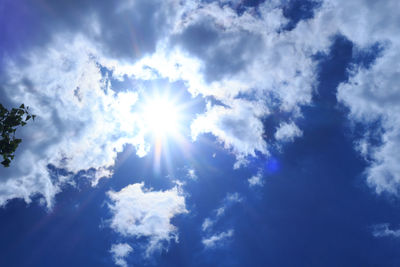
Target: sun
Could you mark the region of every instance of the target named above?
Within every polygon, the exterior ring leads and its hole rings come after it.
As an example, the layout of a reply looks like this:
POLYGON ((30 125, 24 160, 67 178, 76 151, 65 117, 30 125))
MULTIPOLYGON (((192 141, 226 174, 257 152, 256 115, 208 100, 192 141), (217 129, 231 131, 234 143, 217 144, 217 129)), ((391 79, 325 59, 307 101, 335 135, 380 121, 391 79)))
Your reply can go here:
POLYGON ((179 92, 172 94, 167 89, 162 92, 154 92, 147 94, 142 94, 140 103, 136 110, 139 117, 138 123, 140 123, 144 137, 149 143, 152 151, 150 154, 153 161, 153 169, 156 173, 160 172, 162 165, 172 171, 172 154, 179 153, 183 153, 187 154, 189 150, 188 131, 189 120, 191 117, 191 103, 188 101, 182 101, 182 96, 179 92))
POLYGON ((147 130, 156 137, 170 137, 175 135, 179 133, 181 117, 179 109, 177 103, 170 99, 166 96, 154 96, 145 100, 143 105, 142 112, 143 119, 147 130))

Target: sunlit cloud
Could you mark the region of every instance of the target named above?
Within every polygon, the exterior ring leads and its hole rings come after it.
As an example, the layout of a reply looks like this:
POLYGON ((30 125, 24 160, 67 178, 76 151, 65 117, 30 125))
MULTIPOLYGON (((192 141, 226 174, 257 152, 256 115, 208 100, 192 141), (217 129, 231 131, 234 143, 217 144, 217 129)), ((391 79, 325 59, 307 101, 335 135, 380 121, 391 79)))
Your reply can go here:
POLYGON ((136 149, 136 153, 141 156, 146 154, 149 146, 146 142, 144 133, 140 128, 138 118, 131 110, 138 100, 138 93, 131 91, 117 93, 110 88, 107 80, 103 76, 97 61, 93 55, 97 50, 84 38, 78 37, 67 43, 63 42, 65 37, 61 36, 47 47, 26 54, 26 64, 22 67, 12 61, 8 62, 6 75, 7 79, 2 88, 7 101, 14 103, 25 103, 37 117, 34 123, 19 132, 25 141, 17 151, 18 155, 14 163, 10 168, 0 170, 4 178, 0 184, 1 191, 0 200, 0 205, 4 205, 11 198, 22 198, 29 202, 32 196, 39 193, 44 196, 47 206, 52 207, 54 195, 61 190, 62 184, 71 179, 73 175, 80 171, 99 170, 93 177, 89 177, 95 185, 101 177, 110 177, 117 153, 122 151, 124 144, 132 144, 136 149), (69 177, 57 180, 51 179, 48 168, 49 165, 64 169, 69 173, 69 177))
MULTIPOLYGON (((368 184, 377 194, 386 193, 398 196, 400 191, 400 89, 400 38, 398 33, 400 1, 388 0, 383 2, 356 0, 323 0, 312 17, 296 22, 291 29, 286 28, 290 20, 285 13, 285 5, 293 1, 260 1, 256 8, 246 7, 239 11, 245 1, 218 1, 138 0, 134 1, 22 1, 13 7, 12 1, 4 1, 5 10, 10 9, 10 21, 2 24, 0 46, 0 99, 10 107, 25 103, 37 117, 36 121, 17 132, 23 141, 10 168, 0 170, 0 206, 4 206, 13 199, 19 198, 29 203, 36 198, 50 211, 54 206, 56 196, 68 185, 76 186, 75 179, 85 179, 93 186, 101 185, 101 179, 113 177, 118 168, 115 164, 120 154, 129 146, 138 157, 145 158, 156 175, 167 172, 166 183, 170 177, 187 179, 166 190, 146 188, 144 182, 131 184, 118 191, 109 191, 110 227, 124 242, 114 242, 110 251, 116 265, 127 266, 130 255, 138 252, 135 241, 143 240, 145 256, 167 249, 170 242, 178 241, 178 230, 172 219, 187 212, 183 184, 207 175, 200 163, 202 159, 195 159, 191 148, 202 145, 201 140, 206 139, 221 150, 206 151, 214 164, 231 155, 233 168, 246 173, 242 184, 253 189, 265 185, 264 174, 276 174, 289 165, 273 154, 284 145, 302 137, 305 131, 299 121, 306 107, 312 107, 320 83, 319 58, 327 56, 332 49, 332 41, 339 35, 352 45, 345 77, 334 92, 340 107, 345 106, 351 123, 364 125, 366 129, 355 142, 355 148, 365 161, 364 175, 368 184), (184 173, 180 178, 172 174, 175 169, 172 154, 184 160, 184 173), (191 105, 194 98, 200 99, 204 105, 194 111, 191 105), (371 63, 359 63, 357 56, 369 54, 371 63), (113 86, 117 81, 129 81, 123 89, 113 86), (184 101, 182 94, 193 99, 184 101), (379 142, 371 141, 373 134, 379 142), (165 83, 161 86, 156 82, 161 80, 165 83)), ((228 194, 201 219, 201 242, 205 248, 215 248, 232 239, 235 227, 219 228, 233 205, 245 201, 241 193, 228 194)), ((392 230, 387 223, 374 226, 374 237, 400 237, 399 230, 392 230)))
POLYGON ((110 210, 113 215, 110 222, 110 227, 122 236, 127 238, 132 237, 136 238, 147 237, 147 243, 144 256, 148 257, 155 252, 168 247, 165 245, 172 241, 178 242, 178 233, 176 227, 172 225, 171 220, 174 216, 188 212, 185 205, 185 199, 180 190, 177 186, 169 190, 161 191, 154 191, 145 188, 143 183, 129 185, 117 192, 112 191, 108 192, 111 202, 109 205, 110 210))

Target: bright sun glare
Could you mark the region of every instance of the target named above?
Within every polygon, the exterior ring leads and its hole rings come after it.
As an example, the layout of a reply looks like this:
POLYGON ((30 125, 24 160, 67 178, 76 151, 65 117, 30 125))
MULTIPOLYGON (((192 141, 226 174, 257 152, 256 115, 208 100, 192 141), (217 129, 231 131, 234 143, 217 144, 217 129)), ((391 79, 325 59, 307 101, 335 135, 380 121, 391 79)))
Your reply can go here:
POLYGON ((144 121, 148 129, 151 133, 157 137, 163 137, 173 135, 178 133, 180 115, 175 103, 166 97, 156 97, 145 102, 143 113, 144 121))
POLYGON ((175 148, 185 147, 185 142, 182 133, 185 115, 181 113, 185 112, 185 106, 178 102, 176 98, 170 98, 167 93, 163 94, 156 94, 145 96, 140 107, 140 115, 143 120, 145 131, 153 137, 154 153, 154 171, 160 171, 161 159, 164 154, 167 164, 170 161, 168 160, 171 147, 172 144, 179 144, 178 146, 174 145, 175 148))

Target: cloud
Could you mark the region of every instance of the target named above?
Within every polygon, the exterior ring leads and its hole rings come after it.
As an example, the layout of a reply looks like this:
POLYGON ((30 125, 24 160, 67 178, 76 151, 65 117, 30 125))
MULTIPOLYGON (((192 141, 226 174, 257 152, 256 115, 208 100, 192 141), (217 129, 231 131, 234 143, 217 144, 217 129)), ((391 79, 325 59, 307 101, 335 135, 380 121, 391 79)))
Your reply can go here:
POLYGON ((195 140, 199 134, 208 132, 218 137, 221 142, 223 142, 227 149, 232 149, 237 155, 239 160, 249 155, 256 157, 256 151, 258 151, 268 155, 267 145, 263 137, 264 128, 259 118, 268 113, 262 105, 255 106, 252 102, 241 100, 234 100, 231 107, 219 106, 209 106, 208 110, 203 114, 198 116, 191 125, 193 139, 195 140))
POLYGON ((214 223, 214 221, 209 218, 206 218, 203 222, 201 227, 203 232, 204 231, 205 231, 211 227, 214 223))
POLYGON ((117 153, 122 151, 124 144, 132 144, 139 156, 144 156, 149 149, 143 122, 132 110, 141 99, 137 89, 119 92, 113 90, 111 80, 126 77, 133 80, 149 80, 167 78, 171 82, 182 80, 192 94, 214 100, 203 114, 199 114, 191 126, 193 138, 205 133, 211 133, 237 156, 236 168, 246 164, 248 157, 257 153, 268 154, 268 146, 264 139, 263 117, 270 115, 270 106, 278 105, 280 109, 298 117, 299 106, 310 103, 314 79, 313 62, 304 44, 297 45, 291 33, 281 34, 277 31, 287 22, 277 3, 262 3, 259 8, 259 15, 255 15, 250 9, 239 15, 227 5, 189 1, 182 3, 178 1, 136 1, 100 3, 91 0, 47 2, 45 8, 40 8, 29 2, 20 3, 29 11, 29 16, 7 0, 6 5, 8 21, 2 29, 4 40, 0 42, 5 55, 1 62, 1 101, 9 106, 26 103, 38 117, 36 122, 23 129, 19 133, 25 141, 18 150, 16 160, 10 169, 1 170, 0 206, 15 198, 22 198, 29 203, 33 195, 42 195, 49 208, 53 205, 53 198, 76 173, 84 170, 95 185, 101 177, 110 177, 117 153), (52 178, 48 171, 49 166, 65 170, 68 175, 52 178), (197 36, 204 39, 201 45, 191 39, 197 36))
POLYGON ((148 258, 154 252, 166 248, 165 243, 169 243, 171 240, 178 241, 178 235, 176 227, 171 224, 171 219, 178 214, 183 214, 188 212, 185 206, 185 199, 182 195, 179 188, 175 187, 169 190, 161 191, 152 191, 149 189, 145 189, 143 183, 139 183, 129 185, 118 192, 107 192, 112 202, 108 205, 113 216, 110 221, 110 227, 115 231, 125 237, 133 237, 138 238, 143 237, 147 237, 147 243, 145 253, 148 258))
POLYGON ((99 2, 94 0, 45 2, 34 2, 22 0, 16 5, 12 0, 2 3, 0 22, 3 26, 0 30, 1 39, 0 44, 0 101, 9 107, 26 103, 38 117, 36 121, 18 132, 24 140, 19 148, 11 168, 0 170, 0 206, 4 205, 12 198, 22 198, 29 203, 34 195, 42 195, 48 208, 52 207, 55 194, 61 191, 64 183, 70 183, 73 176, 78 172, 91 179, 94 186, 101 177, 111 177, 116 154, 123 149, 124 144, 133 144, 139 156, 144 156, 150 147, 144 140, 143 126, 138 118, 132 112, 132 106, 138 101, 138 94, 134 91, 117 93, 112 90, 110 80, 109 74, 104 75, 105 70, 112 72, 112 64, 124 65, 127 61, 131 64, 145 55, 154 52, 158 42, 172 29, 180 4, 176 0, 166 1, 155 0, 135 1, 99 2), (64 170, 68 175, 51 175, 48 170, 49 165, 64 170))
POLYGON ((400 236, 400 229, 396 230, 389 229, 389 224, 385 223, 384 224, 380 224, 376 225, 373 227, 373 231, 372 233, 374 237, 388 237, 399 238, 400 236))
POLYGON ((185 175, 189 178, 193 180, 197 180, 198 177, 195 170, 196 169, 190 168, 187 169, 187 175, 185 175))
POLYGON ((276 131, 274 136, 276 140, 285 142, 292 141, 297 137, 301 137, 303 133, 302 132, 298 127, 297 125, 292 122, 288 123, 280 123, 279 127, 276 131))
POLYGON ((351 77, 347 83, 341 84, 338 90, 338 98, 350 108, 350 119, 369 125, 379 119, 383 132, 380 136, 381 141, 381 145, 375 146, 369 142, 367 138, 364 139, 364 156, 370 158, 369 166, 366 170, 367 182, 375 189, 377 193, 386 192, 397 195, 399 193, 400 177, 400 168, 398 164, 400 160, 400 154, 398 148, 400 145, 400 109, 398 103, 400 99, 399 80, 400 68, 396 68, 397 63, 396 59, 400 59, 400 53, 387 51, 385 56, 377 59, 375 64, 369 69, 361 69, 356 71, 351 77))
POLYGON ((263 174, 262 171, 258 171, 256 175, 254 175, 248 179, 249 187, 263 186, 264 184, 263 178, 263 174))
POLYGON ((11 107, 23 103, 31 108, 31 112, 37 115, 37 119, 25 127, 17 131, 23 141, 10 168, 0 170, 3 179, 0 183, 0 205, 4 205, 11 198, 22 198, 29 203, 32 196, 38 194, 43 195, 48 207, 52 207, 54 195, 61 190, 63 183, 70 181, 74 175, 80 171, 86 171, 85 176, 89 177, 95 185, 101 177, 110 177, 117 153, 123 150, 123 144, 132 144, 136 149, 137 154, 141 156, 145 155, 149 146, 145 139, 145 130, 141 125, 141 119, 131 111, 139 97, 138 93, 132 91, 116 93, 112 90, 106 77, 102 75, 100 66, 95 56, 97 50, 84 37, 77 37, 65 43, 67 36, 61 36, 48 46, 26 54, 25 64, 22 66, 11 60, 6 64, 7 70, 2 76, 1 99, 11 107), (51 177, 49 166, 65 170, 66 176, 51 177), (94 170, 90 176, 89 170, 94 170))
MULTIPOLYGON (((194 56, 202 60, 204 64, 204 78, 207 83, 220 80, 226 76, 231 76, 239 72, 246 67, 248 63, 251 63, 260 47, 261 37, 248 31, 242 31, 238 28, 229 28, 225 31, 221 31, 211 18, 205 12, 200 18, 181 29, 181 32, 171 41, 177 44, 194 56), (230 49, 225 48, 230 47, 230 49)), ((202 12, 197 9, 196 12, 202 12)), ((210 8, 214 8, 213 4, 210 8)), ((223 12, 216 9, 219 12, 223 12)))
POLYGON ((142 123, 131 107, 141 100, 137 89, 118 93, 112 89, 110 79, 151 80, 165 78, 170 82, 181 81, 193 96, 202 96, 208 103, 206 110, 197 116, 191 126, 193 140, 202 134, 210 133, 237 157, 236 168, 246 164, 249 157, 270 153, 264 130, 266 118, 276 111, 287 114, 274 135, 278 141, 290 141, 301 135, 301 130, 292 122, 301 115, 301 107, 311 104, 313 91, 317 83, 315 54, 329 51, 333 37, 340 33, 354 43, 354 55, 378 46, 382 48, 382 54, 369 66, 352 66, 349 79, 338 87, 337 99, 351 109, 349 119, 366 124, 380 119, 382 127, 381 144, 377 146, 364 141, 369 166, 365 171, 368 183, 379 193, 386 192, 397 194, 400 181, 398 162, 400 139, 398 97, 400 46, 397 16, 399 1, 390 0, 380 5, 372 1, 325 0, 314 12, 314 17, 298 22, 292 30, 284 29, 289 22, 282 12, 283 5, 278 1, 265 1, 256 8, 247 8, 239 14, 227 4, 209 3, 202 1, 135 1, 99 3, 93 0, 48 2, 44 8, 23 0, 18 7, 11 1, 5 2, 5 10, 9 10, 0 20, 8 20, 0 30, 1 70, 1 102, 9 106, 25 103, 38 115, 38 120, 19 132, 24 141, 10 170, 1 170, 0 206, 13 198, 22 198, 28 203, 33 195, 42 195, 48 207, 52 207, 54 196, 77 172, 95 170, 91 178, 94 185, 102 176, 110 177, 116 154, 123 149, 123 144, 132 144, 140 156, 145 155, 149 148, 142 123), (47 166, 65 169, 68 175, 51 178, 47 166))
POLYGON ((386 192, 391 194, 398 195, 400 182, 400 171, 398 163, 400 159, 398 147, 400 147, 400 112, 398 103, 400 99, 399 80, 400 68, 399 64, 400 56, 400 47, 398 11, 400 5, 399 1, 391 0, 379 3, 372 1, 364 1, 326 0, 315 14, 314 20, 300 22, 297 27, 302 34, 302 39, 307 39, 314 43, 316 49, 324 50, 328 48, 331 42, 331 37, 337 34, 343 35, 353 43, 353 58, 354 62, 349 69, 349 79, 339 85, 336 98, 350 109, 349 117, 353 122, 371 125, 379 121, 382 129, 380 136, 381 144, 377 145, 367 139, 368 132, 365 133, 365 138, 356 142, 356 147, 368 161, 369 166, 365 170, 368 184, 378 193, 386 192), (362 53, 367 54, 371 58, 370 62, 357 63, 357 57, 362 53), (360 150, 359 144, 363 144, 364 149, 360 150))
POLYGON ((310 104, 314 85, 316 79, 315 72, 316 64, 311 57, 314 53, 313 44, 299 41, 298 32, 290 31, 282 33, 281 29, 287 23, 279 4, 267 1, 259 5, 257 12, 250 8, 240 15, 227 5, 220 5, 216 3, 192 2, 188 4, 183 17, 178 19, 173 32, 158 48, 154 54, 139 61, 132 68, 121 68, 121 72, 126 71, 148 77, 148 68, 156 70, 159 75, 172 81, 183 80, 193 95, 201 95, 210 100, 205 112, 199 115, 192 125, 192 135, 195 140, 199 134, 211 133, 237 156, 236 168, 247 163, 246 157, 255 156, 256 152, 267 155, 269 152, 265 141, 263 119, 272 114, 271 110, 279 110, 294 118, 299 117, 301 106, 310 104), (195 38, 201 38, 201 43, 195 38))
POLYGON ((221 206, 214 210, 214 214, 215 212, 214 218, 207 218, 203 221, 202 228, 203 231, 209 230, 225 213, 227 208, 228 208, 235 203, 239 203, 243 201, 243 199, 237 192, 232 194, 228 193, 226 197, 224 199, 221 206))
POLYGON ((133 250, 132 248, 129 244, 125 243, 120 243, 116 244, 113 244, 110 250, 111 254, 113 255, 113 259, 116 265, 118 265, 122 267, 127 267, 128 265, 125 259, 133 250))
POLYGON ((93 43, 97 43, 103 52, 108 56, 124 60, 128 59, 135 60, 146 54, 154 51, 158 40, 164 36, 173 23, 179 5, 177 1, 146 0, 128 1, 99 2, 94 0, 51 1, 40 3, 22 0, 17 5, 10 1, 3 2, 2 9, 8 12, 2 12, 2 26, 0 35, 4 37, 0 44, 0 51, 4 52, 9 56, 14 56, 34 47, 46 46, 59 32, 84 35, 93 43))
POLYGON ((234 193, 228 193, 225 198, 224 200, 225 204, 226 205, 230 205, 234 203, 239 203, 243 201, 243 199, 240 195, 240 194, 236 192, 234 193))
POLYGON ((233 236, 234 232, 232 229, 228 230, 228 231, 213 235, 208 238, 204 238, 203 237, 202 242, 206 249, 209 249, 214 248, 220 246, 222 246, 227 240, 233 236))

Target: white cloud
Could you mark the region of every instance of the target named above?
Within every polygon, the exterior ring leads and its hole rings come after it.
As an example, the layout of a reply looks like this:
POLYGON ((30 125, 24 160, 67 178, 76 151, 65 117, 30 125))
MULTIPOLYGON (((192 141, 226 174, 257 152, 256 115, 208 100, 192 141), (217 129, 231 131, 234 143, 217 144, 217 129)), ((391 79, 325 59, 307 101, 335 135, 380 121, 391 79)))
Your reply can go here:
POLYGON ((234 232, 232 229, 228 230, 228 231, 213 235, 207 238, 203 238, 202 241, 203 245, 208 249, 214 248, 220 246, 222 246, 227 240, 233 236, 234 232))
POLYGON ((111 253, 113 257, 115 264, 122 267, 127 267, 128 265, 125 259, 133 250, 131 246, 129 244, 125 243, 120 243, 116 244, 113 244, 110 250, 111 253))
POLYGON ((262 171, 258 171, 256 175, 254 175, 248 179, 249 186, 252 187, 259 186, 263 186, 264 184, 264 182, 262 178, 263 178, 263 174, 262 171))
POLYGON ((38 9, 25 2, 27 12, 22 14, 19 8, 7 2, 3 5, 11 17, 25 16, 23 20, 0 21, 3 26, 1 34, 5 41, 0 44, 0 68, 5 71, 0 74, 0 101, 10 107, 24 103, 30 106, 33 113, 38 115, 37 120, 18 131, 24 141, 18 149, 16 158, 9 169, 1 169, 0 174, 3 179, 0 183, 0 206, 5 205, 12 198, 22 198, 29 203, 33 195, 42 195, 48 208, 52 208, 54 195, 61 191, 64 183, 71 183, 71 177, 77 172, 83 170, 88 171, 81 176, 90 177, 94 186, 101 177, 111 177, 116 153, 121 151, 124 144, 132 144, 139 156, 144 156, 150 147, 144 140, 143 124, 130 110, 139 98, 135 92, 116 93, 111 90, 109 80, 103 76, 100 64, 112 68, 112 63, 119 65, 130 64, 147 54, 154 52, 158 42, 174 27, 176 15, 180 5, 179 1, 150 0, 107 2, 89 1, 59 1, 46 3, 46 9, 38 9), (67 171, 67 176, 50 177, 47 167, 50 164, 67 171), (23 30, 15 31, 16 27, 23 30))
POLYGON ((373 233, 372 231, 373 236, 378 237, 390 237, 399 238, 400 236, 400 229, 395 230, 389 229, 389 224, 385 223, 383 224, 379 224, 374 226, 373 229, 373 233))
POLYGON ((221 142, 223 142, 226 148, 231 149, 238 155, 238 160, 249 155, 256 157, 256 151, 266 154, 268 154, 267 145, 263 137, 264 130, 260 118, 268 113, 263 106, 243 100, 234 100, 231 107, 217 106, 210 106, 206 112, 195 119, 191 126, 193 139, 195 140, 199 134, 208 132, 218 137, 221 142))
MULTIPOLYGON (((257 12, 250 9, 239 15, 227 5, 197 1, 129 1, 122 4, 102 3, 87 1, 81 5, 74 2, 69 5, 51 3, 50 7, 59 19, 55 21, 46 14, 39 14, 42 19, 31 36, 38 36, 27 42, 17 42, 11 34, 5 37, 22 53, 17 60, 10 49, 2 59, 1 99, 11 105, 26 103, 39 118, 19 132, 24 141, 10 169, 0 169, 0 206, 13 198, 24 198, 28 203, 33 195, 42 194, 49 208, 53 203, 54 195, 61 190, 63 183, 70 181, 72 174, 53 180, 47 170, 48 163, 76 174, 80 170, 97 169, 92 178, 93 185, 103 176, 110 176, 116 155, 126 143, 134 145, 139 156, 145 155, 149 148, 140 118, 130 111, 133 105, 141 99, 135 92, 115 93, 101 73, 99 63, 113 70, 114 79, 126 75, 132 78, 149 80, 162 77, 168 78, 170 82, 182 80, 192 94, 204 96, 209 102, 207 109, 194 120, 191 128, 193 138, 205 133, 211 133, 238 158, 235 168, 246 164, 249 156, 269 153, 264 134, 264 119, 276 110, 287 113, 291 122, 301 115, 300 107, 311 103, 313 89, 316 84, 316 63, 312 57, 319 51, 327 52, 332 42, 332 36, 341 33, 355 44, 354 52, 361 51, 379 42, 385 48, 380 58, 369 68, 354 68, 349 80, 339 86, 337 98, 351 109, 351 119, 365 123, 381 118, 383 130, 382 145, 369 150, 370 144, 363 142, 365 150, 371 160, 366 172, 368 183, 378 191, 397 194, 400 181, 399 171, 400 123, 399 100, 400 46, 398 23, 399 1, 391 0, 380 3, 369 1, 326 0, 316 11, 313 19, 302 21, 291 31, 281 31, 288 21, 283 15, 280 1, 266 1, 259 5, 257 12), (125 18, 128 13, 131 19, 128 25, 125 18), (69 33, 61 35, 55 32, 69 33)), ((275 135, 276 140, 289 141, 301 135, 301 130, 295 124, 282 121, 275 135)), ((6 24, 8 30, 16 25, 6 24)))
POLYGON ((370 67, 355 66, 351 67, 349 80, 339 85, 337 95, 339 101, 350 108, 350 119, 357 122, 368 124, 381 120, 381 126, 383 130, 381 136, 382 145, 374 145, 365 138, 356 142, 356 147, 368 160, 369 166, 365 171, 368 183, 378 193, 387 192, 398 196, 400 183, 400 168, 398 164, 400 160, 400 110, 399 106, 400 96, 400 67, 399 63, 400 59, 399 17, 400 1, 390 0, 382 2, 358 0, 354 1, 336 0, 326 0, 316 14, 313 20, 299 23, 298 27, 304 39, 308 39, 315 44, 315 49, 327 49, 331 43, 330 38, 335 34, 340 33, 354 43, 353 54, 357 56, 360 52, 365 51, 372 54, 371 47, 379 45, 383 50, 370 67))
POLYGON ((279 127, 276 131, 274 136, 276 140, 285 142, 292 141, 297 137, 301 137, 303 133, 302 132, 294 122, 286 123, 280 123, 279 127))
POLYGON ((350 107, 351 115, 351 119, 368 124, 379 119, 383 130, 381 137, 382 145, 375 147, 366 140, 360 141, 363 145, 364 156, 371 158, 370 165, 366 170, 367 180, 370 185, 375 188, 378 194, 385 191, 394 194, 399 194, 400 178, 400 168, 398 163, 400 160, 400 109, 399 104, 400 98, 399 81, 400 67, 397 60, 400 59, 400 53, 387 51, 383 57, 377 59, 375 64, 369 69, 359 69, 353 74, 348 82, 340 85, 338 89, 338 99, 350 107))
POLYGON ((138 99, 138 94, 134 92, 115 93, 103 78, 95 55, 96 49, 82 37, 60 36, 51 45, 26 54, 26 64, 21 66, 12 61, 8 62, 6 72, 3 76, 2 97, 13 106, 23 103, 31 108, 31 113, 38 115, 35 121, 20 129, 18 133, 23 141, 10 168, 0 170, 3 179, 0 183, 0 205, 4 205, 11 198, 23 198, 27 203, 34 194, 44 195, 48 208, 52 206, 54 197, 64 182, 68 182, 78 171, 96 169, 91 178, 94 185, 102 177, 112 176, 112 167, 118 152, 122 151, 124 143, 132 144, 136 149, 137 154, 143 156, 149 148, 145 140, 145 131, 141 126, 139 116, 130 111, 138 99), (47 168, 49 164, 68 171, 69 175, 52 179, 47 168))
POLYGON ((178 241, 178 235, 176 227, 171 224, 171 220, 174 216, 188 212, 185 206, 185 199, 180 192, 180 188, 176 187, 169 190, 163 191, 153 191, 145 189, 143 183, 138 183, 129 185, 118 192, 109 191, 108 194, 112 202, 109 207, 113 215, 110 224, 111 228, 123 236, 128 237, 144 237, 148 238, 148 243, 146 249, 146 257, 150 256, 153 252, 165 248, 165 242, 169 243, 171 240, 178 241))
POLYGON ((209 105, 205 113, 198 116, 191 127, 194 138, 203 133, 212 133, 237 156, 236 168, 247 163, 247 156, 254 156, 258 153, 269 154, 263 135, 264 131, 262 119, 270 113, 269 106, 276 103, 270 99, 276 99, 281 109, 298 115, 299 106, 310 102, 314 75, 313 69, 314 65, 303 43, 298 47, 291 34, 280 34, 276 31, 287 22, 276 3, 265 3, 260 6, 258 17, 249 11, 239 16, 229 6, 221 7, 215 3, 164 1, 133 1, 114 5, 107 3, 100 4, 87 1, 81 6, 74 3, 66 6, 54 2, 49 6, 60 19, 55 21, 44 14, 38 26, 37 39, 24 43, 20 58, 4 57, 2 68, 7 71, 1 76, 2 100, 12 105, 23 103, 30 106, 39 119, 19 132, 24 140, 10 169, 1 171, 2 180, 0 184, 0 206, 13 198, 24 198, 28 203, 33 195, 43 195, 48 207, 52 207, 54 195, 61 190, 63 183, 70 182, 71 176, 81 170, 96 170, 91 177, 93 185, 103 176, 111 176, 115 158, 125 144, 132 144, 140 156, 145 155, 149 148, 140 118, 130 110, 141 98, 136 92, 115 93, 110 86, 108 79, 102 75, 99 63, 112 70, 114 79, 127 75, 133 79, 152 79, 166 76, 170 81, 183 80, 192 94, 211 97, 222 104, 209 105), (70 175, 53 180, 46 169, 49 164, 66 170, 70 175), (125 18, 125 14, 130 14, 131 20, 128 28, 125 18), (192 37, 204 38, 204 42, 193 42, 192 37), (104 16, 112 11, 113 16, 104 16))

